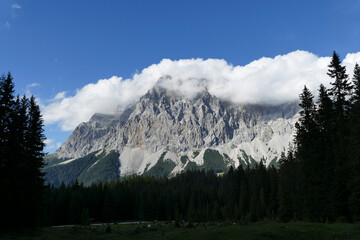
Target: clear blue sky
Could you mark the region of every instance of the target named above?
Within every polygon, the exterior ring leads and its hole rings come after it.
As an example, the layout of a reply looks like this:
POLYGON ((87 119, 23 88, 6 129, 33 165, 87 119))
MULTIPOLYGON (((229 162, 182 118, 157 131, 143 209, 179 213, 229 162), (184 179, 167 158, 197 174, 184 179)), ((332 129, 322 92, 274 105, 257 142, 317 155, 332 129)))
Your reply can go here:
MULTIPOLYGON (((9 71, 13 74, 17 92, 21 94, 29 90, 41 99, 52 99, 57 92, 68 91, 69 95, 74 94, 76 90, 91 82, 116 75, 126 78, 152 64, 160 62, 164 58, 176 59, 197 58, 221 58, 235 65, 244 65, 263 56, 272 57, 299 49, 309 51, 319 56, 329 56, 335 49, 342 57, 348 53, 360 51, 360 0, 296 1, 285 0, 281 1, 213 1, 137 0, 120 1, 80 0, 75 1, 53 0, 0 0, 0 73, 9 71), (36 82, 39 86, 30 88, 26 86, 36 82)), ((70 134, 48 128, 46 133, 62 142, 70 134)))

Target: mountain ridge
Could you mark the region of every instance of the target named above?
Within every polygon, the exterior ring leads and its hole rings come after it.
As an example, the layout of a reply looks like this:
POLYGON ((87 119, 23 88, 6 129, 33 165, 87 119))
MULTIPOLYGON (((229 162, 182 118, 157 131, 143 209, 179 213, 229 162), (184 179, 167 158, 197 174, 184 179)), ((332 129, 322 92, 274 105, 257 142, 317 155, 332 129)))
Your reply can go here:
POLYGON ((204 155, 209 156, 209 150, 218 152, 212 152, 221 163, 220 154, 222 157, 222 161, 227 163, 226 167, 232 166, 237 167, 247 158, 257 162, 264 158, 266 166, 281 154, 291 141, 299 108, 296 102, 292 102, 276 105, 234 104, 211 95, 205 88, 192 98, 185 97, 158 84, 139 99, 137 103, 122 110, 118 110, 112 114, 105 114, 95 113, 88 122, 82 123, 76 128, 68 139, 53 155, 59 159, 77 159, 100 150, 108 153, 112 151, 119 153, 119 176, 121 177, 133 174, 144 174, 149 171, 160 162, 164 165, 173 166, 171 171, 166 171, 170 176, 186 169, 188 165, 203 166, 208 161, 204 161, 204 155), (193 154, 198 151, 197 157, 193 154), (169 161, 173 163, 169 165, 169 161))

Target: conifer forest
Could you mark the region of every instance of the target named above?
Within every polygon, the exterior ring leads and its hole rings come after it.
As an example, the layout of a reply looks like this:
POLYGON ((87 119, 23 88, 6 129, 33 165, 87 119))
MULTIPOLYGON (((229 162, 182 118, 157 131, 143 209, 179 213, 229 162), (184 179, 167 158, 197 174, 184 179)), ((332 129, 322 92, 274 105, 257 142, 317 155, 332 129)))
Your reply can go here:
POLYGON ((35 97, 15 96, 15 86, 11 74, 3 75, 0 79, 0 210, 2 219, 6 219, 6 224, 0 226, 3 229, 18 229, 45 226, 73 224, 89 224, 89 222, 142 221, 175 221, 175 225, 181 222, 240 221, 274 220, 284 222, 292 221, 329 222, 358 222, 360 218, 360 68, 357 64, 351 73, 342 65, 339 55, 334 51, 327 73, 332 88, 320 85, 317 94, 312 93, 305 85, 299 96, 300 111, 293 143, 282 153, 277 166, 266 167, 262 161, 253 167, 248 166, 230 167, 227 172, 220 174, 213 171, 189 170, 170 178, 149 176, 131 176, 118 180, 84 186, 77 181, 71 185, 62 184, 58 187, 44 184, 42 169, 44 165, 44 147, 43 120, 35 97))

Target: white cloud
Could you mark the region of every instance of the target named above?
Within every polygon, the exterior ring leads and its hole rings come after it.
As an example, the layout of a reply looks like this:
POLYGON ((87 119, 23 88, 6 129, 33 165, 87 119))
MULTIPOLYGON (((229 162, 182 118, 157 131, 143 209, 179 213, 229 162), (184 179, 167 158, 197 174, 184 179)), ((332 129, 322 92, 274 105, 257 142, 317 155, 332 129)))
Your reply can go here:
POLYGON ((60 142, 56 142, 56 144, 54 139, 46 139, 44 142, 46 146, 46 149, 49 150, 54 150, 58 149, 61 145, 61 143, 60 142))
POLYGON ((12 5, 12 8, 15 9, 21 9, 22 7, 22 6, 16 3, 12 5))
POLYGON ((52 101, 60 100, 64 98, 65 98, 67 91, 62 91, 64 92, 60 92, 56 94, 52 101))
MULTIPOLYGON (((124 107, 135 102, 151 88, 156 84, 159 78, 168 75, 172 77, 158 83, 188 97, 192 97, 205 86, 210 93, 220 98, 229 100, 238 103, 256 103, 275 104, 297 99, 305 84, 315 93, 321 83, 328 87, 330 80, 327 75, 327 66, 330 61, 331 57, 320 57, 305 51, 296 51, 284 55, 280 55, 273 58, 262 58, 243 66, 234 66, 221 59, 189 59, 175 60, 163 59, 160 63, 151 65, 135 75, 130 79, 124 79, 115 76, 108 79, 102 79, 95 83, 89 84, 78 90, 74 96, 65 97, 65 92, 58 93, 59 99, 44 107, 43 114, 46 124, 58 123, 62 130, 68 131, 74 129, 80 122, 87 121, 95 112, 110 113, 117 107, 124 107)), ((350 75, 356 61, 360 63, 360 52, 347 55, 343 62, 346 66, 350 75)))
POLYGON ((347 54, 345 58, 342 63, 347 67, 347 72, 350 76, 352 79, 353 71, 354 67, 356 63, 360 64, 360 52, 356 53, 351 53, 347 54))
POLYGON ((37 87, 41 85, 38 83, 32 83, 30 84, 29 84, 25 87, 28 88, 37 87))
POLYGON ((45 139, 44 142, 46 145, 49 145, 53 143, 55 141, 52 139, 45 139))
POLYGON ((27 85, 26 86, 26 90, 25 91, 26 95, 30 96, 31 94, 32 96, 31 92, 31 88, 42 86, 38 83, 32 83, 27 85))

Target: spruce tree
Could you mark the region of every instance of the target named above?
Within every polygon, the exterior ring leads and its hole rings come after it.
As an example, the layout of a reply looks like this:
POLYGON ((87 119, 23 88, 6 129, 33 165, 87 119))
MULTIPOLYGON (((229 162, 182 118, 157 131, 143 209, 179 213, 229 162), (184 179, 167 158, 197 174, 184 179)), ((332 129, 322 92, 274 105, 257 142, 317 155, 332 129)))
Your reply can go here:
POLYGON ((13 174, 10 170, 12 152, 10 148, 11 143, 10 138, 11 134, 10 129, 12 121, 13 113, 15 105, 14 96, 14 83, 12 82, 13 78, 9 72, 7 76, 2 75, 0 79, 0 192, 2 193, 2 197, 0 199, 0 212, 2 213, 2 217, 9 220, 4 224, 0 225, 0 229, 8 229, 12 225, 10 217, 11 213, 12 200, 13 196, 10 191, 12 190, 11 183, 11 174, 13 174))
POLYGON ((14 99, 14 83, 12 82, 13 78, 9 72, 7 76, 3 75, 0 78, 0 177, 6 180, 6 165, 8 164, 7 157, 9 153, 8 144, 10 132, 9 134, 9 128, 11 121, 11 114, 13 111, 15 102, 14 99))
POLYGON ((315 197, 315 207, 314 212, 318 221, 324 221, 331 220, 331 208, 329 204, 332 200, 329 194, 331 191, 331 183, 333 176, 333 172, 334 164, 332 151, 333 145, 333 132, 335 131, 334 124, 334 109, 332 100, 331 100, 327 89, 321 83, 319 90, 319 98, 317 103, 318 107, 316 118, 319 131, 318 132, 318 140, 316 144, 318 160, 314 163, 318 173, 313 177, 316 179, 314 188, 317 193, 315 197))
POLYGON ((331 83, 332 87, 330 90, 330 94, 333 98, 336 110, 338 114, 345 114, 345 112, 349 106, 349 101, 348 96, 350 95, 352 88, 351 84, 348 80, 348 76, 346 73, 346 67, 341 65, 341 63, 339 55, 334 51, 332 59, 329 65, 328 64, 329 69, 327 74, 332 78, 334 82, 331 83))
POLYGON ((306 86, 305 85, 303 91, 300 95, 300 102, 299 106, 301 107, 299 120, 296 125, 296 136, 295 140, 298 147, 302 147, 303 145, 307 143, 308 142, 303 141, 303 138, 311 138, 311 132, 314 128, 316 126, 315 121, 316 107, 313 100, 314 98, 313 94, 312 94, 306 86))
POLYGON ((329 95, 329 93, 325 86, 321 84, 319 90, 319 97, 317 102, 318 108, 316 116, 316 120, 319 127, 319 130, 323 136, 321 137, 326 138, 323 140, 328 142, 332 139, 330 139, 330 135, 331 133, 334 129, 334 110, 333 103, 329 95))
POLYGON ((300 102, 299 106, 301 107, 299 119, 295 126, 296 128, 295 142, 297 149, 297 158, 298 158, 301 175, 298 181, 301 181, 301 191, 303 194, 304 212, 306 218, 313 219, 314 217, 313 207, 315 209, 314 203, 316 192, 314 185, 316 181, 315 177, 317 170, 315 166, 318 159, 318 152, 316 145, 318 138, 318 127, 316 123, 316 107, 313 100, 314 96, 305 86, 302 93, 300 96, 300 102))
POLYGON ((29 112, 28 129, 26 137, 27 139, 27 147, 31 160, 31 164, 29 172, 32 174, 31 176, 34 180, 35 183, 42 185, 43 183, 43 174, 41 171, 44 165, 44 161, 43 160, 44 154, 43 150, 45 146, 44 142, 45 138, 43 126, 44 126, 42 117, 41 115, 39 106, 36 103, 35 97, 31 96, 29 103, 29 112))
POLYGON ((43 161, 44 154, 43 150, 45 145, 44 143, 45 137, 43 127, 43 122, 39 107, 36 103, 35 97, 32 95, 29 101, 27 130, 24 134, 26 142, 25 150, 26 162, 25 168, 27 181, 27 187, 30 194, 27 199, 28 205, 27 212, 27 216, 30 217, 29 221, 39 224, 41 220, 38 216, 41 216, 41 207, 43 200, 42 198, 43 194, 43 187, 44 183, 43 174, 41 170, 44 165, 44 159, 43 161))
POLYGON ((280 219, 285 222, 292 220, 296 220, 299 214, 300 206, 298 203, 298 198, 297 193, 299 180, 297 172, 297 164, 292 147, 290 147, 286 155, 283 151, 279 160, 280 166, 279 172, 278 189, 279 206, 278 215, 280 219))
POLYGON ((360 66, 356 63, 354 68, 353 79, 353 94, 351 98, 353 104, 360 104, 360 66))
POLYGON ((349 121, 350 96, 352 89, 352 85, 348 81, 348 77, 345 66, 341 65, 340 59, 338 54, 334 52, 331 62, 329 66, 328 75, 334 80, 331 83, 332 87, 329 92, 330 96, 332 96, 332 100, 334 105, 334 118, 333 145, 334 177, 332 179, 332 210, 334 217, 349 217, 348 206, 347 206, 349 194, 348 187, 348 172, 349 168, 348 147, 347 147, 349 132, 349 121))
POLYGON ((25 96, 21 98, 17 95, 14 108, 11 115, 11 122, 9 128, 10 133, 8 146, 12 153, 7 156, 9 163, 7 169, 9 173, 8 177, 11 182, 11 186, 8 192, 9 196, 11 196, 11 201, 8 207, 11 212, 10 217, 9 215, 10 222, 20 228, 24 227, 29 222, 27 218, 29 215, 27 214, 29 201, 26 199, 31 198, 32 193, 29 189, 29 180, 27 177, 27 169, 29 159, 27 155, 27 149, 25 135, 27 131, 28 117, 27 110, 28 112, 28 100, 25 96))
POLYGON ((351 99, 352 105, 350 119, 350 136, 349 145, 350 173, 351 173, 349 185, 350 194, 349 201, 349 207, 352 219, 356 221, 360 221, 360 120, 359 122, 360 116, 360 68, 358 64, 356 64, 354 70, 353 80, 354 90, 351 99))
POLYGON ((305 85, 303 91, 300 95, 300 102, 299 106, 301 107, 300 113, 300 117, 298 121, 295 125, 296 131, 295 139, 294 140, 297 148, 297 152, 298 156, 302 161, 306 161, 310 160, 313 153, 313 147, 316 140, 316 128, 317 128, 315 116, 316 116, 316 107, 313 100, 314 96, 308 89, 305 85))
POLYGON ((0 189, 3 194, 0 203, 2 216, 7 222, 0 227, 9 230, 19 230, 28 227, 35 227, 39 222, 40 210, 42 202, 40 201, 43 191, 43 182, 41 170, 43 166, 43 151, 44 145, 43 124, 39 108, 35 101, 34 96, 29 100, 26 96, 14 98, 14 86, 13 79, 10 73, 6 76, 1 76, 0 81, 0 152, 0 189))

